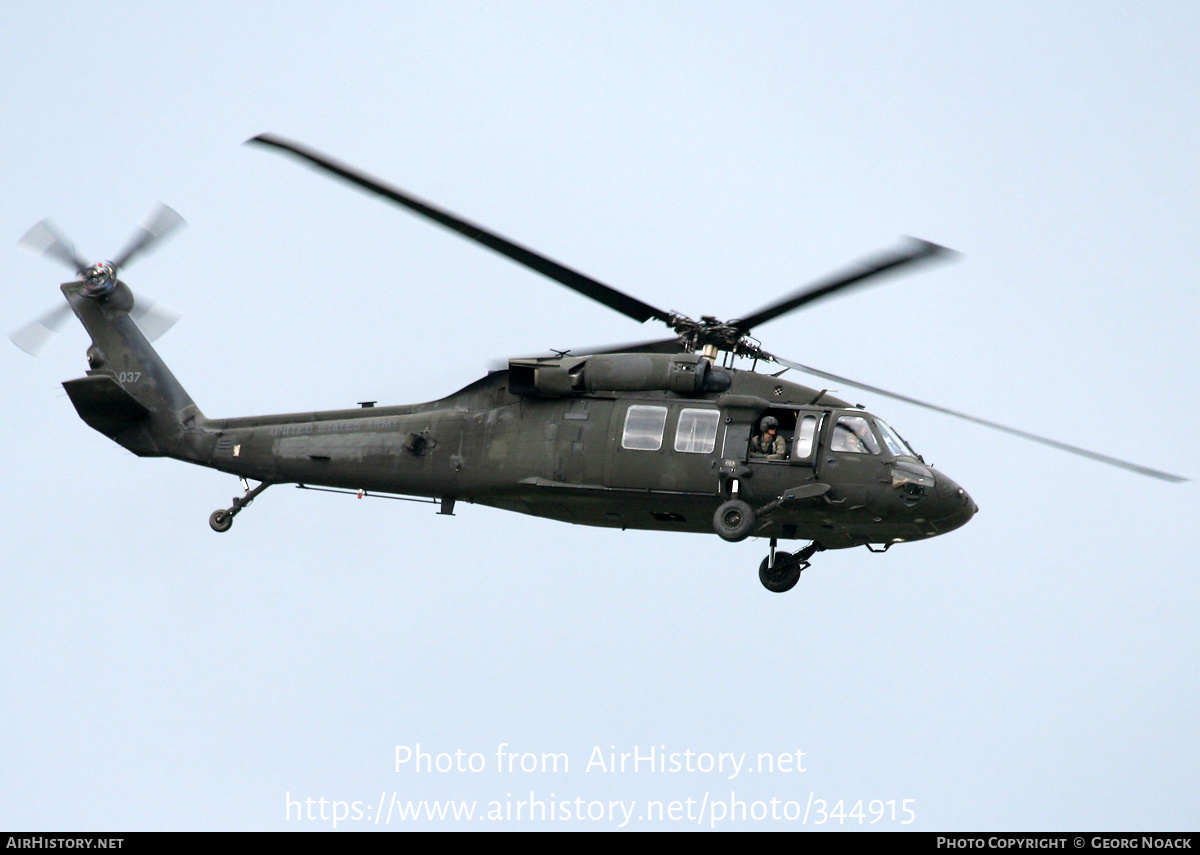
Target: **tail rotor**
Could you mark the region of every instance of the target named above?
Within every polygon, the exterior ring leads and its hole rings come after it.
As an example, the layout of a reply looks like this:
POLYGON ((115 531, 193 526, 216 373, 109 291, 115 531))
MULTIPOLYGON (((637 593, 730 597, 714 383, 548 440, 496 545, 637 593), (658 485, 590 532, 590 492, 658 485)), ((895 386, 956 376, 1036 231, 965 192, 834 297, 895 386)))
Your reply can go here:
MULTIPOLYGON (((138 256, 149 252, 165 237, 185 223, 182 217, 169 207, 159 202, 150 212, 115 260, 88 264, 76 251, 73 244, 47 219, 36 224, 18 241, 18 245, 34 253, 57 260, 71 269, 84 283, 81 293, 89 299, 105 300, 116 289, 118 270, 138 256)), ((69 304, 56 307, 10 334, 10 340, 21 349, 33 356, 40 356, 72 314, 69 304)), ((181 316, 178 312, 163 304, 135 294, 131 316, 148 340, 153 341, 168 331, 181 316)))

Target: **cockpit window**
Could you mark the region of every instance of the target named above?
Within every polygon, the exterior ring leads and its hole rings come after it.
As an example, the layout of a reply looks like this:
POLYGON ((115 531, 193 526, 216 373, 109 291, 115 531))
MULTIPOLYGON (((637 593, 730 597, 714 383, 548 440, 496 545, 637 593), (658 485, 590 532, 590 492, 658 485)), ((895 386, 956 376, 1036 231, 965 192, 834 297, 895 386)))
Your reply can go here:
POLYGON ((839 417, 834 427, 830 449, 835 452, 842 452, 879 454, 881 449, 866 419, 858 416, 844 416, 839 417))
POLYGON ((894 430, 881 419, 875 419, 876 424, 887 448, 895 456, 909 456, 918 457, 915 453, 894 430))

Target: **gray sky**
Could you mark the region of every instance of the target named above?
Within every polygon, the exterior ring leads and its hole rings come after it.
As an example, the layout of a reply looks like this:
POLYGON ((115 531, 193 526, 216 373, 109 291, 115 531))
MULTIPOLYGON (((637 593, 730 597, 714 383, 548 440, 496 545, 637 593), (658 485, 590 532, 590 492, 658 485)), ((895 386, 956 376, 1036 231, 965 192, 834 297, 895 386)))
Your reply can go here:
MULTIPOLYGON (((114 253, 156 199, 176 207, 190 227, 123 277, 185 314, 158 349, 205 413, 214 417, 437 399, 477 378, 495 356, 659 335, 462 240, 242 140, 268 130, 309 143, 665 309, 732 318, 910 233, 961 250, 963 259, 828 301, 757 330, 766 348, 830 371, 1192 477, 1200 477, 1196 365, 1200 12, 1193 3, 923 4, 345 4, 19 4, 8 11, 0 75, 5 160, 0 231, 11 242, 49 215, 90 259, 114 253)), ((755 578, 765 542, 579 528, 465 505, 450 519, 425 506, 272 488, 221 537, 205 521, 238 490, 235 478, 170 461, 136 459, 80 422, 58 383, 83 374, 86 336, 74 325, 41 360, 4 346, 6 496, 0 581, 0 827, 38 830, 331 828, 330 821, 287 819, 287 798, 357 802, 367 818, 340 828, 403 828, 372 821, 383 798, 500 802, 637 803, 627 827, 645 828, 648 801, 709 803, 704 819, 655 822, 665 828, 710 828, 719 802, 808 805, 808 822, 737 820, 717 828, 859 828, 858 818, 816 824, 815 802, 911 801, 917 829, 1195 829, 1198 820, 1196 484, 1167 485, 849 389, 973 495, 981 513, 961 531, 873 556, 863 549, 821 554, 789 595, 769 595, 755 578), (587 767, 595 746, 606 752, 803 753, 804 772, 606 772, 587 767), (396 745, 482 754, 481 773, 394 771, 396 745), (565 752, 568 772, 498 772, 499 744, 519 753, 565 752)), ((6 330, 55 305, 62 270, 13 247, 7 253, 6 330)), ((463 823, 470 828, 608 828, 622 825, 618 819, 463 823)))

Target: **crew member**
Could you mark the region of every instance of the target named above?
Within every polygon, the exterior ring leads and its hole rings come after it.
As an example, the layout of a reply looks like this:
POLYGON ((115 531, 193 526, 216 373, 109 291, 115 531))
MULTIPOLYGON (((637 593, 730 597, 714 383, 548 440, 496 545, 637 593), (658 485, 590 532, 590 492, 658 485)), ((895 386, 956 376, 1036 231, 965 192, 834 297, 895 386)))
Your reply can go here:
POLYGON ((752 457, 764 457, 769 460, 786 460, 786 440, 778 434, 779 422, 774 416, 765 416, 759 424, 760 431, 750 442, 750 452, 752 457))

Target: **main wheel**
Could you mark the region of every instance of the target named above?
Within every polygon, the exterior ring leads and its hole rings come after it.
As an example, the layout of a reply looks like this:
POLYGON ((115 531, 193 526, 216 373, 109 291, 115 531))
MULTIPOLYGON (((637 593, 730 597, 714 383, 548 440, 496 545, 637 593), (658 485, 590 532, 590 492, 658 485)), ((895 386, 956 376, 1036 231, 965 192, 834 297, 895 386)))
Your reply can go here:
POLYGON ((759 576, 761 583, 770 591, 777 593, 782 593, 791 589, 797 584, 802 571, 800 562, 792 554, 776 551, 774 566, 769 566, 771 557, 764 558, 760 565, 759 576))
POLYGON ((754 510, 745 502, 737 499, 724 502, 715 512, 713 521, 715 532, 724 539, 731 542, 737 542, 746 538, 750 533, 756 521, 754 510))
POLYGON ((224 532, 229 530, 233 521, 233 517, 227 510, 219 509, 210 514, 209 524, 212 529, 217 532, 224 532))

